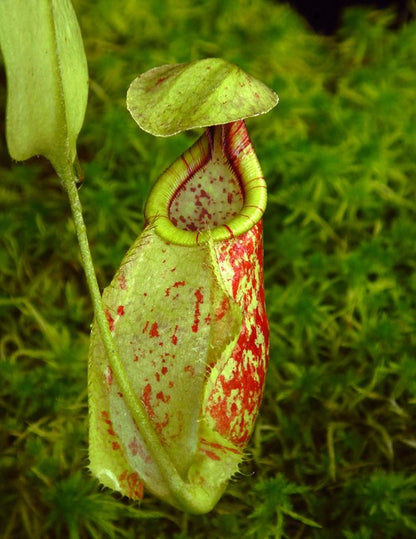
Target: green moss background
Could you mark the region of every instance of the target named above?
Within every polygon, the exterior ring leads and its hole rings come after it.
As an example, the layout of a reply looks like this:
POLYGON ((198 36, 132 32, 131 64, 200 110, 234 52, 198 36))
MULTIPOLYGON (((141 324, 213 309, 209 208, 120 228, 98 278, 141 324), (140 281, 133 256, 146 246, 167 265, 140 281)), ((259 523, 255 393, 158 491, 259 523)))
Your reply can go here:
POLYGON ((416 21, 395 29, 395 12, 358 8, 345 12, 340 30, 333 38, 318 37, 289 6, 266 0, 157 0, 146 1, 75 0, 74 4, 83 33, 91 79, 87 116, 79 140, 79 152, 86 179, 80 192, 100 284, 106 287, 126 250, 143 227, 142 206, 153 181, 200 133, 193 132, 159 140, 139 131, 125 109, 125 93, 135 75, 157 65, 219 56, 237 64, 276 90, 281 102, 271 113, 246 122, 269 185, 269 201, 265 221, 265 269, 268 311, 271 324, 271 360, 261 413, 245 462, 215 510, 206 516, 187 517, 147 495, 140 507, 100 487, 87 470, 87 348, 92 312, 82 272, 68 203, 49 164, 40 158, 20 165, 9 160, 4 138, 5 75, 1 72, 0 223, 0 534, 2 538, 270 538, 407 538, 416 537, 416 104, 416 21))

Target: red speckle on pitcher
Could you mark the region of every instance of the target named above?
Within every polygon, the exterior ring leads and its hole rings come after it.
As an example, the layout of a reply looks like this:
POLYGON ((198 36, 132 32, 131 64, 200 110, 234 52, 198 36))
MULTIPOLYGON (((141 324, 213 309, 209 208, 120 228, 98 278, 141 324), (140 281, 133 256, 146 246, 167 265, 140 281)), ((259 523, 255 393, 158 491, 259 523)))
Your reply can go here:
POLYGON ((218 259, 224 275, 229 275, 228 284, 234 298, 243 310, 243 327, 233 352, 217 381, 216 385, 208 400, 207 410, 215 424, 215 430, 238 446, 243 447, 251 435, 252 430, 260 405, 264 386, 268 355, 269 332, 265 309, 263 281, 262 226, 261 221, 249 231, 234 240, 228 240, 217 247, 218 259))

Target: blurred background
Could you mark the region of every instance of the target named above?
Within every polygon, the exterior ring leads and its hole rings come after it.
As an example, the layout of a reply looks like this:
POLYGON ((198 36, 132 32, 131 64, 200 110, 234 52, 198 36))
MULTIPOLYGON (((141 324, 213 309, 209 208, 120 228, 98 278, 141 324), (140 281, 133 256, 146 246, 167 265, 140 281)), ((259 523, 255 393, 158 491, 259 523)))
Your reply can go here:
POLYGON ((407 538, 416 537, 416 340, 415 331, 416 309, 416 27, 414 2, 280 2, 269 0, 124 0, 74 0, 89 62, 90 90, 86 118, 77 146, 85 178, 80 193, 100 286, 105 288, 143 224, 143 204, 153 182, 201 133, 197 130, 161 140, 140 131, 125 109, 125 95, 130 82, 139 74, 155 66, 218 56, 235 63, 273 88, 280 95, 279 105, 268 114, 246 121, 269 187, 268 209, 264 219, 266 300, 271 329, 271 353, 267 383, 260 415, 244 464, 213 512, 196 518, 185 515, 146 495, 140 506, 101 488, 88 472, 87 356, 92 310, 82 272, 69 206, 51 167, 43 158, 17 164, 9 159, 4 134, 6 83, 3 66, 0 72, 0 493, 0 536, 6 538, 208 538, 407 538))
POLYGON ((338 30, 342 20, 343 14, 347 8, 362 6, 375 9, 393 9, 397 15, 395 25, 399 26, 410 20, 414 13, 415 3, 407 0, 376 0, 372 1, 364 0, 338 0, 331 2, 323 0, 319 0, 312 2, 305 0, 294 0, 289 3, 298 13, 304 17, 315 31, 321 34, 329 35, 334 33, 338 30))

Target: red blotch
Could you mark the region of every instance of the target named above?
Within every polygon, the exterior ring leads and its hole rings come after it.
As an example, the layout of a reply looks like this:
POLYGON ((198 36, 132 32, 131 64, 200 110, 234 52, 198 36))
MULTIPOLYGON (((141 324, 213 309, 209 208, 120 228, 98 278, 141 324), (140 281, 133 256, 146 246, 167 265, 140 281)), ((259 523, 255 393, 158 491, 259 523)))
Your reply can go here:
POLYGON ((111 386, 113 382, 113 372, 110 366, 107 367, 106 376, 106 381, 109 386, 111 386))
MULTIPOLYGON (((164 421, 157 422, 155 425, 156 431, 160 434, 164 428, 168 425, 169 421, 169 417, 167 413, 165 413, 165 417, 164 421)), ((163 443, 163 440, 162 441, 163 443)))
POLYGON ((152 325, 152 326, 149 333, 150 337, 159 337, 158 326, 157 322, 154 322, 152 325))
POLYGON ((133 438, 131 442, 128 445, 132 455, 133 456, 137 455, 137 454, 139 450, 137 438, 133 438))
POLYGON ((215 314, 215 320, 218 321, 222 319, 225 315, 229 309, 229 303, 228 298, 224 297, 219 307, 216 309, 215 314))
POLYGON ((192 331, 194 332, 198 332, 200 319, 200 306, 203 302, 204 300, 203 295, 201 291, 201 288, 199 288, 195 291, 195 295, 194 293, 196 299, 194 317, 194 323, 192 326, 192 331))
POLYGON ((168 368, 165 366, 163 366, 161 370, 162 375, 164 375, 168 372, 168 368))
POLYGON ((155 417, 155 412, 154 412, 151 404, 151 400, 152 388, 150 383, 148 383, 144 388, 142 396, 142 400, 147 412, 150 419, 154 419, 155 417))
POLYGON ((129 474, 125 470, 119 477, 119 481, 121 485, 123 490, 127 491, 127 496, 134 499, 142 499, 144 491, 143 484, 140 480, 138 474, 135 472, 129 474))
POLYGON ((207 440, 203 438, 201 438, 201 443, 205 445, 207 445, 215 449, 221 450, 223 452, 231 452, 235 454, 239 454, 242 452, 241 451, 235 448, 223 446, 224 445, 214 442, 210 442, 207 440))
POLYGON ((105 313, 109 326, 110 331, 113 331, 114 329, 114 320, 111 314, 108 309, 105 309, 105 313))
POLYGON ((177 345, 178 339, 176 333, 178 329, 178 325, 176 325, 174 331, 173 335, 171 336, 171 340, 172 344, 177 345))
POLYGON ((194 367, 192 365, 188 365, 184 367, 184 371, 190 373, 191 376, 194 376, 194 367))
POLYGON ((120 449, 120 446, 118 442, 112 442, 112 449, 114 450, 116 450, 120 449))
MULTIPOLYGON (((199 214, 199 221, 203 222, 205 217, 207 220, 211 220, 212 219, 212 215, 206 208, 202 208, 199 214)), ((191 226, 191 223, 188 228, 191 230, 196 230, 196 226, 191 226)))
POLYGON ((106 411, 102 411, 101 414, 102 417, 106 422, 109 421, 109 413, 106 411))
POLYGON ((119 285, 120 289, 125 290, 127 290, 127 287, 125 275, 124 274, 119 277, 118 276, 119 285))
POLYGON ((107 431, 110 436, 116 436, 116 435, 113 429, 112 422, 109 418, 109 416, 108 412, 104 411, 102 411, 101 414, 104 421, 109 428, 108 427, 107 431))
POLYGON ((161 391, 156 394, 156 398, 164 403, 166 403, 170 401, 170 395, 166 395, 161 391))
POLYGON ((213 460, 219 461, 220 459, 220 457, 215 453, 209 450, 203 449, 200 450, 207 456, 213 460))
POLYGON ((117 313, 119 316, 123 316, 125 314, 124 307, 125 306, 121 305, 117 308, 117 313))

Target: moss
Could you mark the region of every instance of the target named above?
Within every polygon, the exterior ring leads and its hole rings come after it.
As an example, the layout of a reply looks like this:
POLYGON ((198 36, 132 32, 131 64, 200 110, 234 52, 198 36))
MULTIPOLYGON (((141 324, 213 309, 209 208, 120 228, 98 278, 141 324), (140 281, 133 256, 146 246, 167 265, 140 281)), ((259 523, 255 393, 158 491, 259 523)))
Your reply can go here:
POLYGON ((1 533, 3 537, 266 537, 413 537, 416 527, 414 418, 415 414, 416 226, 415 109, 416 64, 415 21, 393 31, 395 12, 349 9, 335 38, 316 36, 289 6, 267 1, 230 0, 123 2, 75 0, 75 6, 83 32, 91 77, 90 99, 85 124, 78 143, 85 179, 81 194, 100 284, 105 287, 143 223, 142 208, 152 182, 199 134, 190 133, 159 140, 139 131, 125 109, 125 92, 135 75, 157 65, 219 55, 239 65, 279 92, 280 106, 267 116, 249 120, 248 126, 269 185, 269 205, 265 220, 265 250, 267 299, 272 341, 270 369, 262 409, 246 462, 214 511, 207 516, 188 518, 148 496, 139 507, 100 488, 87 471, 86 355, 91 312, 67 201, 47 162, 35 159, 20 165, 12 163, 1 143, 0 332, 0 407, 1 533))

